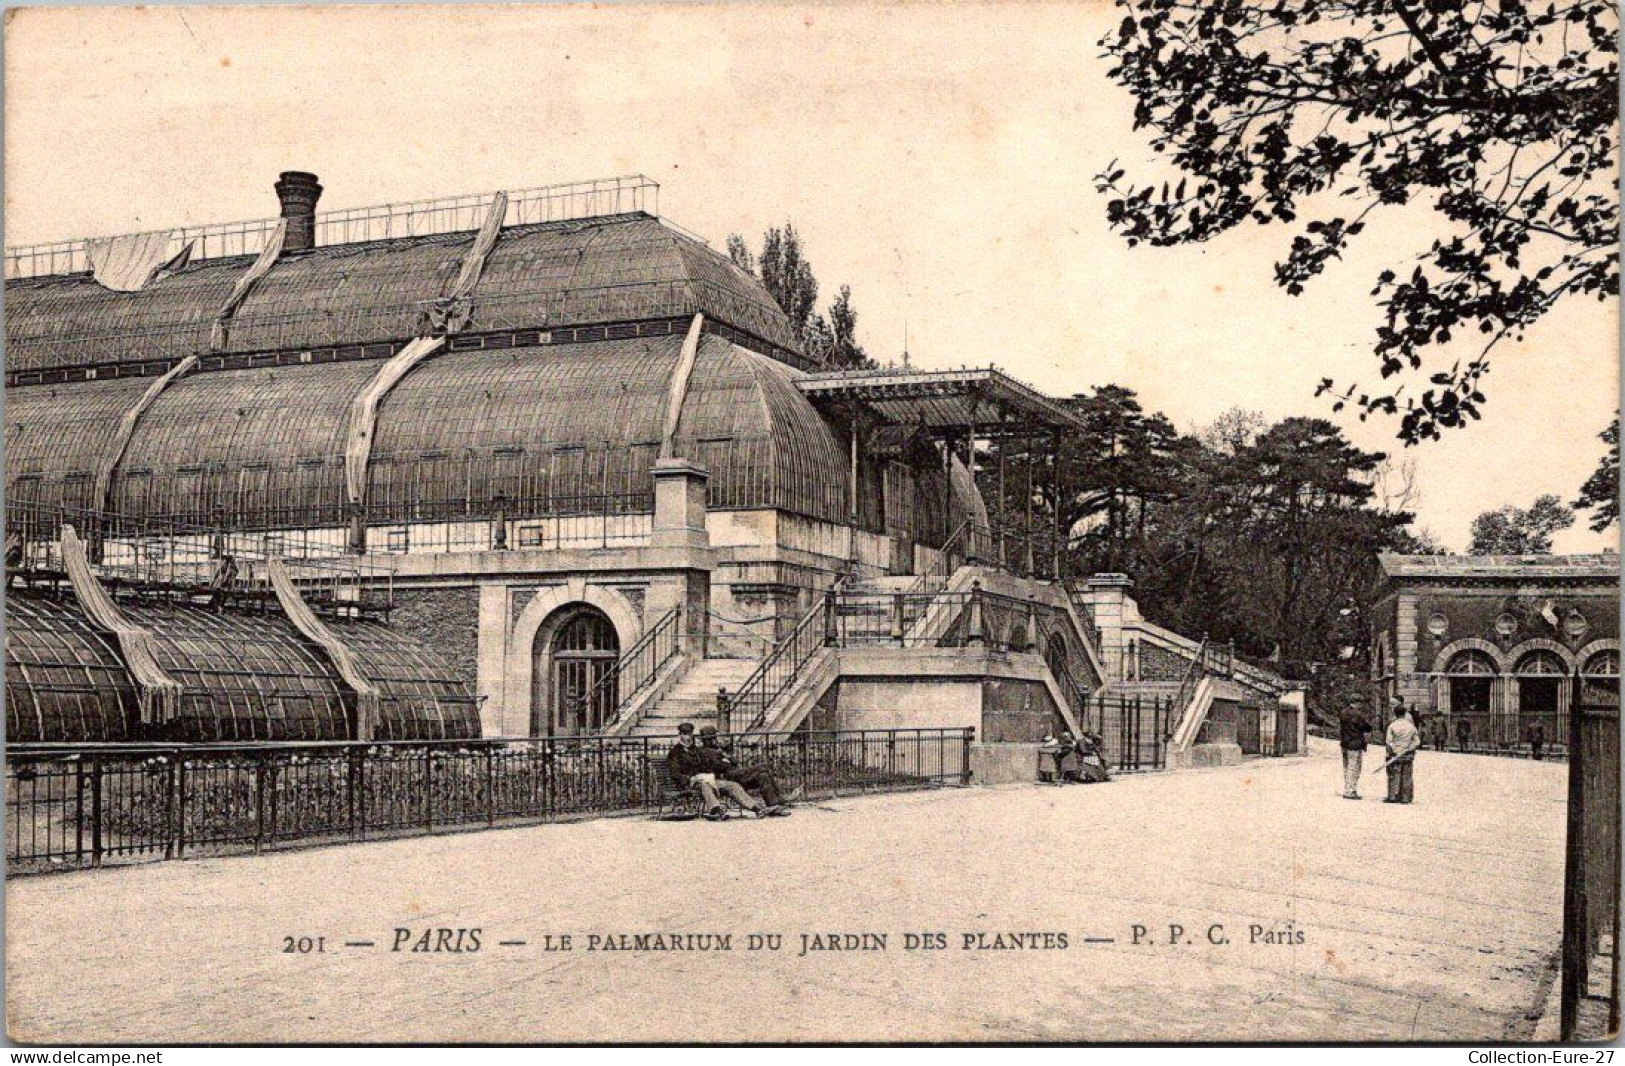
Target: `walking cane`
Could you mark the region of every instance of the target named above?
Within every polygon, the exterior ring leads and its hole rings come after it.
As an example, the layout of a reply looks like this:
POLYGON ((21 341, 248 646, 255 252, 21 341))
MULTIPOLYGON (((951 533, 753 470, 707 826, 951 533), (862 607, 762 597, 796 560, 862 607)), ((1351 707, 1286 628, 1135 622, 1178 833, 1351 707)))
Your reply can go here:
POLYGON ((1375 774, 1384 770, 1391 764, 1400 760, 1414 755, 1417 749, 1391 757, 1383 763, 1369 772, 1366 776, 1374 776, 1375 774))

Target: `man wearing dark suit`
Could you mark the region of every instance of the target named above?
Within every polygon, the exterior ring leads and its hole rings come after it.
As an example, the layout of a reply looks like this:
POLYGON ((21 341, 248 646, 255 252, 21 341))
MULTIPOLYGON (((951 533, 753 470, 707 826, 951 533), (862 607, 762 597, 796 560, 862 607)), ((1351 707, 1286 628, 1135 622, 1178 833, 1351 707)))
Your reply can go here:
MULTIPOLYGON (((761 793, 761 805, 753 808, 759 816, 787 816, 790 812, 789 805, 782 802, 782 789, 765 762, 743 767, 721 746, 718 732, 714 727, 706 726, 699 731, 701 745, 700 753, 707 771, 714 773, 722 784, 761 793)), ((747 795, 745 803, 750 806, 747 795)))
POLYGON ((1344 773, 1344 798, 1359 800, 1358 786, 1368 734, 1372 728, 1371 722, 1364 714, 1359 697, 1349 697, 1339 717, 1340 741, 1344 773))
MULTIPOLYGON (((718 793, 726 793, 760 816, 765 812, 766 805, 753 799, 740 784, 722 777, 725 766, 716 758, 719 753, 695 743, 695 726, 686 721, 678 726, 678 741, 668 752, 666 759, 667 773, 673 784, 680 789, 698 791, 705 808, 705 817, 710 820, 724 820, 728 813, 718 793)), ((715 735, 714 727, 704 727, 711 735, 715 735)))

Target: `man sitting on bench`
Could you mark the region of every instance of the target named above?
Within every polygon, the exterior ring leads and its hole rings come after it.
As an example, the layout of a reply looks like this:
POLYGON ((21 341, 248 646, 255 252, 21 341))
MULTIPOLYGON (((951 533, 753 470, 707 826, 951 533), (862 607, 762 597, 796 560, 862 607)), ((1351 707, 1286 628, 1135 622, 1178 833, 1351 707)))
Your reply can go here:
POLYGON ((782 789, 766 763, 758 763, 742 767, 732 756, 731 752, 721 747, 718 732, 714 727, 706 726, 699 730, 702 756, 709 760, 707 769, 715 767, 719 779, 761 794, 764 808, 757 810, 758 815, 789 816, 790 806, 782 801, 782 789))
MULTIPOLYGON (((706 749, 696 744, 694 725, 685 721, 678 728, 678 741, 667 754, 666 766, 671 782, 681 790, 696 790, 700 795, 705 808, 704 817, 716 821, 727 819, 727 809, 719 797, 719 792, 728 794, 747 809, 755 811, 761 817, 768 805, 753 799, 739 783, 721 777, 721 771, 727 767, 717 756, 721 755, 720 749, 706 749)), ((714 727, 705 727, 714 735, 714 727)))

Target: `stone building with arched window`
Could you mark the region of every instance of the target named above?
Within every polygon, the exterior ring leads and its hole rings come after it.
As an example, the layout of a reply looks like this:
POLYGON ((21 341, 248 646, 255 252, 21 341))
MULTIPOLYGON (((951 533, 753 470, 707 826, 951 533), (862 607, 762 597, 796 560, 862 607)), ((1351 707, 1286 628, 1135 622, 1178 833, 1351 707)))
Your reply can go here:
POLYGON ((1064 532, 1032 502, 1054 492, 1077 413, 994 368, 843 370, 808 349, 758 277, 658 213, 657 184, 638 176, 317 213, 317 177, 290 170, 276 182, 278 218, 6 249, 5 464, 8 566, 35 642, 7 637, 9 676, 41 675, 31 740, 148 739, 154 715, 126 714, 134 698, 201 737, 666 735, 684 721, 789 730, 819 712, 840 727, 974 729, 1000 743, 1035 743, 1051 728, 1082 729, 1088 697, 1105 685, 1085 598, 1059 582, 1064 532), (283 665, 215 671, 236 688, 192 714, 166 634, 205 623, 144 615, 145 601, 161 595, 218 605, 227 590, 269 618, 260 639, 350 676, 307 716, 283 665), (403 713, 385 668, 424 653, 437 663, 398 669, 434 691, 436 713, 403 713), (105 656, 135 658, 143 669, 94 693, 63 688, 105 656), (299 596, 320 599, 318 572, 365 574, 325 601, 325 628, 303 617, 299 596), (84 561, 70 594, 58 566, 67 529, 82 532, 84 561), (370 597, 400 645, 386 663, 373 620, 349 617, 370 597), (280 601, 262 580, 274 559, 292 568, 280 601), (54 638, 68 628, 101 642, 85 649, 54 638), (887 685, 916 697, 903 713, 887 685))
POLYGON ((1577 697, 1591 704, 1617 701, 1619 666, 1619 556, 1610 554, 1561 556, 1425 556, 1384 554, 1379 557, 1382 577, 1372 615, 1371 655, 1374 709, 1398 695, 1427 718, 1442 717, 1450 746, 1498 750, 1527 747, 1536 735, 1549 744, 1562 744, 1565 715, 1577 697))

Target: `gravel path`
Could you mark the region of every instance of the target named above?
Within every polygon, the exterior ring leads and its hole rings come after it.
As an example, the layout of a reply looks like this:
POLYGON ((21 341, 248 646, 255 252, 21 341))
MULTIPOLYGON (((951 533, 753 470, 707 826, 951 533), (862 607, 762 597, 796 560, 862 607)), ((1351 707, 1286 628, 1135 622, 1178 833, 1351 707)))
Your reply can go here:
POLYGON ((1560 938, 1564 766, 1424 752, 1417 770, 1418 803, 1408 808, 1377 803, 1381 778, 1369 779, 1365 803, 1342 801, 1334 751, 1319 747, 1312 755, 1215 770, 1126 777, 1106 786, 975 789, 840 800, 798 810, 794 818, 714 824, 618 819, 18 879, 7 884, 9 1033, 30 1042, 779 1040, 1488 1040, 1529 1036, 1560 938), (732 937, 724 950, 603 950, 641 932, 698 948, 700 933, 732 937), (457 947, 455 930, 479 928, 479 951, 406 951, 430 930, 427 946, 457 947), (326 938, 323 952, 285 953, 286 937, 326 938), (750 933, 782 935, 781 950, 749 950, 750 933), (909 948, 909 934, 942 934, 942 949, 909 948), (545 951, 544 938, 569 934, 573 950, 545 951), (802 956, 802 934, 820 938, 802 956))

